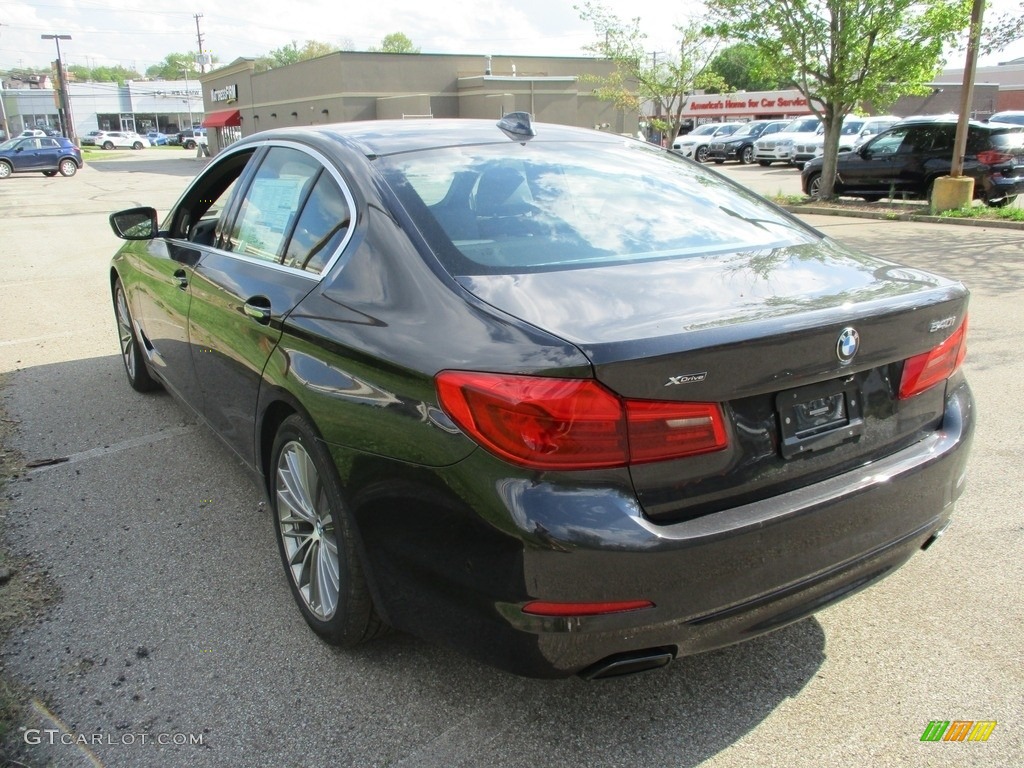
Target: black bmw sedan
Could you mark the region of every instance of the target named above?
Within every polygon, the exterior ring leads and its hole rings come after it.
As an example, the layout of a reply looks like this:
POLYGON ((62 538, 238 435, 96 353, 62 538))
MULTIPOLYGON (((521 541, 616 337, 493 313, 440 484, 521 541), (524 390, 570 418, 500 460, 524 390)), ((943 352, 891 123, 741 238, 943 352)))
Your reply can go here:
POLYGON ((165 387, 209 424, 266 489, 286 578, 307 623, 327 641, 350 646, 391 626, 447 645, 521 675, 604 677, 658 667, 674 658, 746 639, 797 620, 884 577, 944 531, 962 488, 974 420, 971 394, 962 372, 969 292, 959 283, 850 250, 711 171, 650 144, 593 131, 539 123, 518 112, 499 121, 380 121, 264 131, 228 146, 191 184, 161 223, 152 207, 112 214, 114 232, 128 241, 112 260, 109 276, 125 371, 136 391, 165 387))

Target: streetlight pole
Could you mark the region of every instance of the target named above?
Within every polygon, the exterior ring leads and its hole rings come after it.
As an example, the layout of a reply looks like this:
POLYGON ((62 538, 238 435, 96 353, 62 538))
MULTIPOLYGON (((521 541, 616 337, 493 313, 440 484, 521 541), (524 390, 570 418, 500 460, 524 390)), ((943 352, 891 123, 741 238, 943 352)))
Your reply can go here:
POLYGON ((70 140, 76 141, 74 122, 69 94, 67 87, 66 75, 60 49, 60 40, 71 40, 73 36, 65 34, 43 34, 40 38, 46 40, 53 39, 56 45, 58 74, 60 82, 60 110, 59 115, 64 121, 65 134, 70 140))
POLYGON ((189 114, 189 124, 188 129, 192 131, 194 124, 194 120, 191 105, 191 100, 189 83, 187 74, 188 70, 184 68, 180 71, 184 74, 186 90, 185 98, 189 114))

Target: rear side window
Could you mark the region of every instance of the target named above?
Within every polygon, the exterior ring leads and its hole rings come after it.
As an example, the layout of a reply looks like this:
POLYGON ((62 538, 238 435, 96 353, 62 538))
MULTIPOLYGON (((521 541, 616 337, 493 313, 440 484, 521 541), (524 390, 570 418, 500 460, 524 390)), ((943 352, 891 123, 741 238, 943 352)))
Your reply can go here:
POLYGON ((288 245, 284 260, 285 265, 319 274, 342 242, 351 224, 351 212, 347 201, 339 185, 329 173, 321 173, 303 209, 288 245))
POLYGON ((991 143, 994 148, 1005 150, 1018 150, 1013 154, 1019 154, 1021 149, 1024 148, 1024 128, 1001 131, 991 133, 991 143))

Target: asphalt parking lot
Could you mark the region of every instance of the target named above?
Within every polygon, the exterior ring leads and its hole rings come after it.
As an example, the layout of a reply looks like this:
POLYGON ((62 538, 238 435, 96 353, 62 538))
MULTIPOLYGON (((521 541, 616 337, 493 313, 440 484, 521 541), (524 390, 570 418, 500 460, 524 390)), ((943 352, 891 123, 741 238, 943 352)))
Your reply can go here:
MULTIPOLYGON (((717 768, 748 766, 1019 766, 1024 749, 1024 610, 1020 596, 1024 576, 1023 447, 1012 402, 1024 376, 1024 361, 1014 351, 1024 320, 1024 231, 825 217, 808 219, 832 236, 870 252, 962 279, 972 290, 967 370, 980 412, 967 488, 950 531, 891 578, 809 619, 740 646, 682 659, 659 672, 597 683, 521 680, 397 632, 353 652, 331 649, 315 639, 293 606, 260 493, 215 437, 166 395, 138 395, 124 382, 109 297, 107 264, 118 244, 105 219, 114 210, 148 203, 165 212, 200 165, 191 152, 162 152, 94 163, 71 179, 16 176, 0 183, 2 287, 0 353, 0 402, 14 431, 10 444, 28 461, 45 462, 6 485, 1 522, 8 549, 31 560, 31 571, 59 593, 41 620, 15 629, 0 651, 0 661, 34 700, 17 760, 30 765, 81 766, 445 766, 710 766, 717 768), (921 742, 922 733, 931 721, 997 721, 986 742, 921 742)), ((726 167, 726 172, 763 192, 797 192, 795 170, 726 167)))

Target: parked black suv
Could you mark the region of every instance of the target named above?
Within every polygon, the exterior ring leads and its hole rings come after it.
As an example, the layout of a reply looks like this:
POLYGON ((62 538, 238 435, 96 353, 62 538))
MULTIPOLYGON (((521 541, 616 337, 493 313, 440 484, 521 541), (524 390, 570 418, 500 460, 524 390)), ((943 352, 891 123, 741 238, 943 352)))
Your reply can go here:
MULTIPOLYGON (((856 151, 841 153, 837 161, 836 193, 876 201, 886 196, 929 199, 935 178, 949 174, 957 125, 955 115, 931 118, 917 118, 905 120, 880 134, 856 151)), ((1002 206, 1012 203, 1018 194, 1024 192, 1024 126, 970 121, 969 125, 963 173, 975 179, 974 197, 991 206, 1002 206)), ((810 196, 816 196, 820 185, 823 158, 817 157, 807 163, 802 172, 803 191, 810 196)))
POLYGON ((729 160, 735 160, 743 164, 750 164, 754 163, 753 148, 754 142, 763 135, 769 135, 780 131, 791 121, 787 120, 761 120, 748 123, 738 129, 730 136, 715 137, 709 145, 706 158, 713 161, 717 164, 721 164, 729 160))

